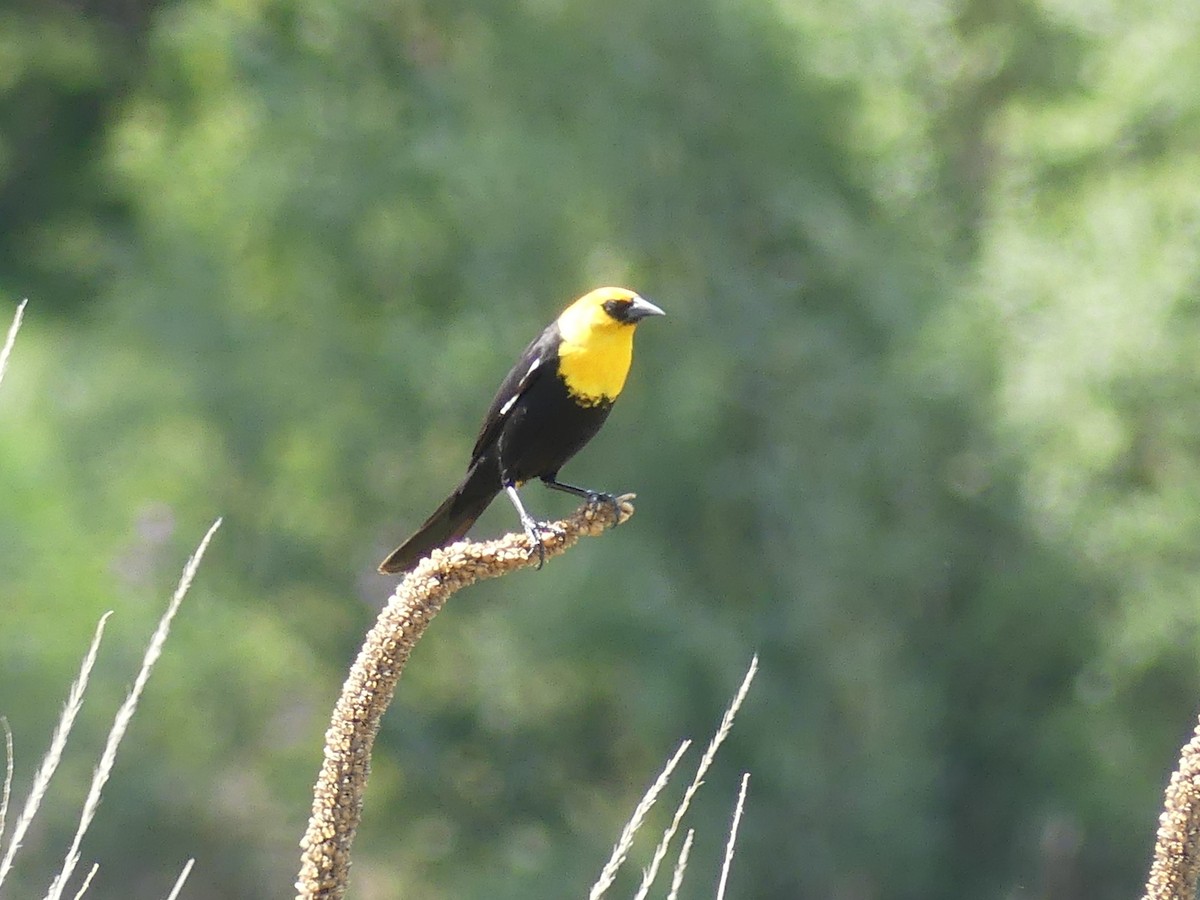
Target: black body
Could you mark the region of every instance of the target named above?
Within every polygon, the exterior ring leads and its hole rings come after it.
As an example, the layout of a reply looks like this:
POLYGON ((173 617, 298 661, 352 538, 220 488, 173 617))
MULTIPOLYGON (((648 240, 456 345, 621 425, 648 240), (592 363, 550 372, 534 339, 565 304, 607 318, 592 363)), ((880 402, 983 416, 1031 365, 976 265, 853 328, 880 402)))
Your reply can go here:
POLYGON ((557 323, 550 325, 524 352, 502 383, 486 415, 462 482, 411 538, 390 554, 378 569, 384 573, 403 573, 430 552, 462 537, 500 491, 537 478, 556 485, 558 470, 596 434, 612 408, 611 400, 584 406, 569 392, 558 371, 558 350, 561 340, 557 323))

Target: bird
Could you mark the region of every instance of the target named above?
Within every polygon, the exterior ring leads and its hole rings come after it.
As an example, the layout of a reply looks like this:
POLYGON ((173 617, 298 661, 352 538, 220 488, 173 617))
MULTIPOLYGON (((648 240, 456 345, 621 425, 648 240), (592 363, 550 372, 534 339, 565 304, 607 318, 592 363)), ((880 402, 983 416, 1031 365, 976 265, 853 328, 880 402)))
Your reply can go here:
POLYGON ((628 288, 600 287, 585 294, 569 306, 527 346, 501 384, 485 416, 462 481, 411 537, 392 552, 378 567, 381 574, 401 574, 413 568, 427 554, 462 538, 495 497, 504 492, 513 504, 530 543, 530 555, 538 553, 540 570, 546 555, 541 533, 554 531, 553 526, 536 521, 525 509, 517 489, 536 478, 550 488, 595 502, 616 502, 612 495, 558 481, 559 470, 597 433, 623 389, 631 365, 633 337, 639 321, 666 313, 628 288))

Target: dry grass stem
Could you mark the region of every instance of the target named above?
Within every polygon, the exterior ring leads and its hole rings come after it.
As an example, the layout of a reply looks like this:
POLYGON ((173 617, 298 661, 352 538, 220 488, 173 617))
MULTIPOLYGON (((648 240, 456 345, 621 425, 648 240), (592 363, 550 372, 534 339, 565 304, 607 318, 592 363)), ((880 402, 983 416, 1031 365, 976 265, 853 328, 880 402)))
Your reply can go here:
POLYGON ((1160 817, 1153 860, 1142 900, 1194 900, 1200 871, 1200 723, 1191 740, 1182 748, 1179 763, 1165 792, 1164 807, 1160 817))
POLYGON ((717 900, 724 900, 728 876, 734 855, 738 830, 743 812, 750 774, 744 773, 742 779, 731 825, 717 891, 717 900))
POLYGON ((742 704, 757 670, 758 660, 755 654, 740 687, 731 704, 727 710, 717 731, 701 759, 693 780, 686 790, 672 820, 655 851, 650 865, 644 874, 642 882, 636 895, 636 900, 644 900, 655 880, 659 869, 682 819, 722 743, 728 735, 737 712, 742 704))
POLYGON ((589 900, 598 900, 612 884, 620 867, 626 859, 635 835, 644 822, 646 816, 653 807, 658 797, 666 786, 673 771, 692 742, 686 739, 681 745, 643 797, 622 832, 609 859, 589 895, 589 900))
POLYGON ((96 657, 107 620, 111 615, 111 610, 100 618, 90 646, 84 658, 77 676, 69 691, 63 710, 51 739, 50 746, 37 771, 21 813, 16 822, 3 858, 0 862, 0 886, 4 882, 27 830, 35 817, 50 781, 60 761, 69 735, 82 704, 85 692, 96 657))
POLYGON ((12 322, 9 328, 3 345, 0 349, 0 382, 3 381, 9 358, 18 332, 20 328, 25 308, 28 301, 25 299, 18 306, 12 322))
POLYGON ((210 527, 186 565, 174 594, 146 649, 141 666, 129 693, 115 715, 107 740, 91 782, 74 838, 64 860, 62 869, 51 885, 45 900, 59 900, 66 885, 79 859, 79 847, 94 817, 104 787, 110 775, 120 743, 129 725, 153 668, 160 656, 173 620, 193 580, 210 541, 221 524, 221 519, 217 519, 210 527))
POLYGON ((694 829, 689 829, 686 835, 673 871, 671 886, 667 900, 677 900, 687 866, 689 856, 695 833, 694 829))
POLYGON ((178 877, 170 893, 166 900, 177 900, 178 897, 191 872, 195 862, 195 858, 190 858, 185 864, 178 877))
MULTIPOLYGON (((478 581, 497 577, 538 564, 525 534, 511 534, 501 539, 482 543, 460 542, 434 552, 405 577, 369 632, 343 686, 327 731, 323 763, 314 788, 312 816, 302 842, 301 868, 295 885, 299 899, 343 897, 350 868, 350 850, 360 820, 374 739, 408 657, 434 616, 454 593, 478 581)), ((617 504, 585 504, 571 516, 555 524, 562 532, 545 537, 546 559, 561 554, 585 536, 596 536, 633 515, 632 493, 618 498, 617 504)))
POLYGON ((0 725, 3 729, 5 736, 6 760, 6 768, 2 794, 0 794, 0 847, 3 847, 3 837, 6 826, 7 816, 11 795, 11 790, 14 774, 14 750, 12 733, 6 718, 0 716, 0 725))
POLYGON ((99 863, 94 863, 74 897, 74 900, 81 900, 89 888, 99 868, 99 863))

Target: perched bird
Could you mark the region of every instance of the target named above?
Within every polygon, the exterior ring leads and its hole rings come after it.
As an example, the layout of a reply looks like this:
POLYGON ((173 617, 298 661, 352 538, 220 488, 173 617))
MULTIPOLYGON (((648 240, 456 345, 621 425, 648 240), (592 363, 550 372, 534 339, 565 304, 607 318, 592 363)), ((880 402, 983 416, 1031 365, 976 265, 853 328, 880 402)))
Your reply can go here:
POLYGON ((591 500, 613 500, 610 495, 558 482, 559 469, 596 434, 623 388, 631 364, 633 335, 639 320, 665 313, 632 291, 608 286, 590 292, 573 303, 526 348, 501 385, 485 417, 463 480, 420 528, 380 564, 379 571, 386 574, 406 572, 431 551, 460 539, 502 489, 509 495, 541 566, 546 551, 540 534, 548 528, 526 512, 517 489, 526 482, 538 478, 551 488, 591 500))

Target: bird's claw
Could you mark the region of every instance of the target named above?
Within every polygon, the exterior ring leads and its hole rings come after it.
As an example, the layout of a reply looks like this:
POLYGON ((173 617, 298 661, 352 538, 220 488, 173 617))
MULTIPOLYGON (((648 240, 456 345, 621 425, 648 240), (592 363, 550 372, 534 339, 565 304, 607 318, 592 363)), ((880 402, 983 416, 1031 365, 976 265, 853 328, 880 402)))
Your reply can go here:
POLYGON ((528 554, 531 559, 536 552, 538 559, 537 569, 541 570, 544 564, 546 555, 546 548, 541 534, 546 533, 562 538, 566 534, 565 529, 552 522, 539 522, 531 518, 522 522, 530 546, 528 554))
POLYGON ((589 491, 587 497, 587 504, 594 508, 598 507, 601 503, 610 505, 613 512, 613 519, 611 527, 615 527, 620 523, 621 509, 620 504, 616 496, 607 492, 589 491))

